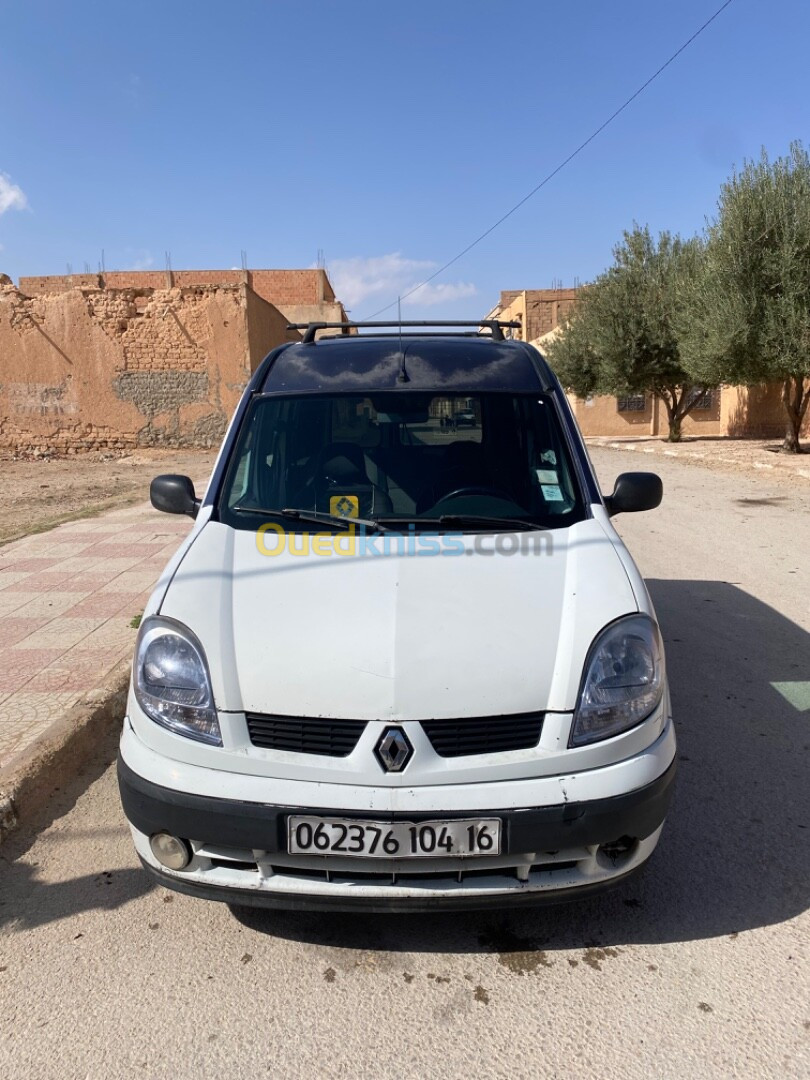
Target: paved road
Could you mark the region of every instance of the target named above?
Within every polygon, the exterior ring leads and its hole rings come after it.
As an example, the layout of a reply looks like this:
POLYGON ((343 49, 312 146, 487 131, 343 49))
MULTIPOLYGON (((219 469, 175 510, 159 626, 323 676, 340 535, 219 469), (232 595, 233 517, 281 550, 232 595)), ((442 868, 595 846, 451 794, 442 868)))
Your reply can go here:
MULTIPOLYGON (((790 488, 759 476, 729 475, 663 460, 666 503, 657 513, 619 521, 650 583, 664 631, 680 735, 681 771, 674 810, 648 873, 619 892, 578 905, 498 916, 364 917, 251 913, 237 918, 226 908, 149 888, 135 861, 116 798, 113 773, 102 765, 63 796, 39 836, 19 836, 4 847, 0 876, 0 1076, 5 1078, 366 1077, 806 1077, 810 1072, 808 777, 810 646, 810 483, 790 488)), ((605 480, 632 464, 626 455, 599 449, 593 455, 605 480)))

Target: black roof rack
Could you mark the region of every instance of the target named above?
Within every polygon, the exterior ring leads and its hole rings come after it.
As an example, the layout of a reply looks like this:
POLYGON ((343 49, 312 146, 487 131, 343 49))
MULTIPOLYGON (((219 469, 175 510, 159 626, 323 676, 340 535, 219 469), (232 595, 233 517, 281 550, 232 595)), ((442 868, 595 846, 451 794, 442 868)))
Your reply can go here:
POLYGON ((503 328, 519 328, 522 323, 515 321, 502 321, 490 319, 471 321, 402 321, 398 320, 359 322, 348 321, 344 322, 313 322, 288 325, 287 330, 304 330, 303 344, 314 344, 316 334, 319 330, 332 329, 343 330, 388 327, 426 327, 457 328, 466 327, 489 328, 493 339, 497 341, 504 341, 503 328))

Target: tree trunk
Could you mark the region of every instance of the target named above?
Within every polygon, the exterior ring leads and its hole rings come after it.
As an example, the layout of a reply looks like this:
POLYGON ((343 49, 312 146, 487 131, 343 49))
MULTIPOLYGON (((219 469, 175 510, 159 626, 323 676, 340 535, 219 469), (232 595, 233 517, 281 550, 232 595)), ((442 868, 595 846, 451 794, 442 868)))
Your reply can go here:
POLYGON ((800 438, 800 432, 802 424, 810 399, 810 385, 806 391, 804 386, 805 380, 803 376, 790 376, 784 380, 782 391, 782 401, 786 416, 786 429, 783 444, 783 451, 797 453, 801 453, 800 438))
POLYGON ((680 442, 682 437, 682 422, 700 402, 704 400, 713 390, 709 387, 704 387, 698 391, 694 385, 688 384, 680 386, 680 396, 676 387, 659 394, 666 405, 669 425, 669 431, 668 440, 672 442, 680 442))
POLYGON ((680 411, 683 395, 679 402, 677 390, 671 390, 659 391, 659 395, 666 408, 669 429, 668 436, 668 441, 673 442, 681 442, 681 425, 682 417, 680 411))

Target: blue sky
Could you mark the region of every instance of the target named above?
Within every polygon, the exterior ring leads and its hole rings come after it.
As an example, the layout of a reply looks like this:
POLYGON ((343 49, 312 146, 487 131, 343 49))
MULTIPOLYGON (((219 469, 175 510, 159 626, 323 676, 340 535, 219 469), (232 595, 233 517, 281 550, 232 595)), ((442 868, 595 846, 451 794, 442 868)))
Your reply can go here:
MULTIPOLYGON (((175 269, 238 267, 243 249, 252 268, 314 266, 321 250, 337 290, 355 317, 367 317, 451 258, 520 199, 620 104, 717 8, 722 0, 533 2, 343 0, 244 0, 236 6, 208 2, 39 2, 3 5, 0 40, 3 104, 0 120, 0 270, 13 276, 96 269, 103 250, 106 269, 163 267, 166 250, 175 269)), ((809 5, 798 0, 735 0, 704 34, 598 139, 507 222, 402 309, 405 317, 466 318, 485 314, 503 289, 539 288, 588 280, 610 263, 612 247, 633 221, 690 234, 714 211, 721 181, 746 157, 784 154, 792 138, 810 143, 809 5)))

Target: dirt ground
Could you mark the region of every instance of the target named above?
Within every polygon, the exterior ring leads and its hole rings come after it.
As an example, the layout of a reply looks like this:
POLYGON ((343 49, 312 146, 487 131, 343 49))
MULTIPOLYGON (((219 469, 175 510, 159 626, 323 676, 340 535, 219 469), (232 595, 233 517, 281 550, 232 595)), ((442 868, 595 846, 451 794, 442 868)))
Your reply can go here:
POLYGON ((29 460, 0 459, 0 545, 22 536, 44 531, 65 521, 74 520, 148 499, 150 479, 161 473, 172 472, 190 475, 198 485, 202 485, 212 469, 215 457, 215 451, 154 450, 150 449, 115 458, 108 454, 94 453, 69 458, 29 460))
MULTIPOLYGON (((639 458, 642 454, 669 457, 703 467, 735 472, 742 471, 752 473, 763 472, 777 482, 800 483, 810 481, 810 452, 806 447, 801 454, 781 453, 781 442, 776 439, 734 439, 718 437, 686 437, 680 442, 674 444, 657 437, 636 437, 620 439, 600 436, 587 438, 588 445, 632 452, 639 458)), ((654 467, 647 463, 643 468, 654 467)))

